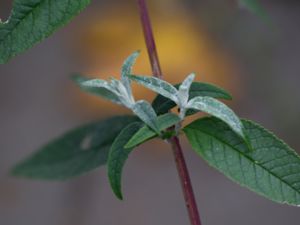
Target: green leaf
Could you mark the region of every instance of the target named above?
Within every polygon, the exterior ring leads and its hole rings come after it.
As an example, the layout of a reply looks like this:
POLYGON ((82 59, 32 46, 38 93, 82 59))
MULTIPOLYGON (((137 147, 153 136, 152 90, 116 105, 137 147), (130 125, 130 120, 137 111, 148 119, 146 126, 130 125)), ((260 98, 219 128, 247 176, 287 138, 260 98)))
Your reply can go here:
POLYGON ((158 133, 159 133, 159 127, 156 114, 150 103, 147 103, 149 102, 142 100, 140 100, 136 102, 132 108, 132 111, 145 123, 151 128, 158 133))
MULTIPOLYGON (((232 99, 231 95, 223 89, 221 88, 208 83, 194 82, 193 82, 190 88, 189 93, 189 99, 199 96, 206 96, 223 99, 230 100, 232 99)), ((166 98, 161 95, 157 95, 157 96, 152 103, 152 105, 157 114, 159 115, 167 113, 169 110, 176 106, 176 104, 172 101, 167 98, 166 98)), ((179 88, 180 84, 178 84, 174 87, 179 88)))
POLYGON ((228 125, 221 121, 215 118, 205 118, 195 121, 183 129, 194 150, 212 166, 239 184, 246 187, 255 192, 277 202, 300 206, 300 159, 297 153, 271 133, 254 122, 242 120, 247 135, 253 150, 248 149, 244 141, 230 129, 228 125))
POLYGON ((246 136, 244 135, 243 126, 240 120, 232 110, 223 103, 218 100, 211 97, 202 97, 198 96, 190 100, 187 106, 187 108, 199 110, 201 111, 209 114, 220 119, 226 123, 239 135, 245 139, 246 139, 246 136))
POLYGON ((270 23, 271 22, 266 12, 266 11, 262 6, 258 0, 239 0, 239 3, 241 7, 244 7, 261 18, 266 22, 270 23))
MULTIPOLYGON (((125 148, 132 148, 143 143, 148 140, 157 136, 157 134, 147 126, 143 126, 140 130, 135 133, 125 146, 125 148)), ((158 120, 159 130, 159 131, 163 131, 167 129, 180 122, 180 118, 176 115, 172 113, 168 113, 158 117, 157 122, 158 120)), ((175 134, 172 132, 166 132, 166 137, 171 134, 175 134)), ((163 132, 162 137, 164 137, 164 133, 163 132)))
POLYGON ((136 60, 140 53, 140 51, 136 51, 130 55, 125 61, 122 67, 121 72, 121 76, 122 82, 126 88, 128 93, 131 95, 132 94, 130 80, 127 75, 131 74, 132 72, 132 68, 136 60))
POLYGON ((82 90, 86 92, 94 95, 99 96, 115 103, 120 104, 121 104, 121 102, 116 94, 109 90, 108 88, 109 84, 105 81, 106 85, 105 87, 103 87, 92 85, 87 85, 87 83, 85 82, 92 80, 92 79, 87 78, 79 74, 73 74, 71 78, 80 88, 82 90))
POLYGON ((107 119, 82 126, 68 132, 64 135, 41 148, 34 154, 17 165, 12 171, 12 175, 29 178, 38 179, 47 179, 62 180, 78 176, 96 168, 106 163, 109 149, 116 137, 124 127, 133 122, 139 120, 133 116, 118 116, 107 119))
POLYGON ((129 78, 134 81, 148 88, 153 91, 158 93, 163 96, 170 99, 175 102, 178 103, 177 93, 178 93, 177 89, 172 85, 169 83, 163 80, 153 77, 148 76, 144 76, 128 75, 129 78))
POLYGON ((90 3, 90 0, 18 0, 14 0, 12 12, 9 20, 4 23, 0 23, 0 64, 2 64, 18 54, 30 48, 35 44, 50 36, 53 32, 67 23, 90 3))
POLYGON ((109 153, 108 162, 108 175, 111 187, 116 196, 121 200, 123 199, 121 188, 121 182, 122 170, 127 159, 130 153, 132 152, 133 148, 124 148, 124 146, 136 132, 140 129, 143 124, 143 123, 139 122, 135 122, 130 124, 123 129, 114 141, 112 145, 109 153))

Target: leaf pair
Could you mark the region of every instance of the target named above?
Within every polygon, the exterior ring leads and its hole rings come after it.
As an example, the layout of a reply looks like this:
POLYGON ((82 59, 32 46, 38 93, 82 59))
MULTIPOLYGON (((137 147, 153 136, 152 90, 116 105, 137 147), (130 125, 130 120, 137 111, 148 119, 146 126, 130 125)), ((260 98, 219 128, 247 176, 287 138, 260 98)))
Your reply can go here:
POLYGON ((131 84, 130 80, 127 75, 132 73, 132 68, 134 63, 139 55, 139 51, 136 51, 127 58, 124 63, 121 70, 121 80, 119 80, 112 78, 110 82, 105 80, 97 79, 91 79, 85 78, 77 74, 73 76, 73 80, 81 87, 81 89, 87 92, 104 98, 113 102, 114 103, 122 105, 130 109, 144 122, 155 131, 158 133, 159 131, 159 127, 157 121, 157 116, 155 112, 150 103, 144 100, 140 100, 135 102, 133 95, 132 96, 131 84))
POLYGON ((187 77, 179 87, 179 91, 171 84, 163 80, 153 77, 143 76, 129 75, 130 79, 146 87, 171 100, 177 104, 180 109, 180 118, 183 120, 185 116, 188 109, 192 109, 201 111, 212 115, 222 120, 228 124, 235 132, 246 140, 246 137, 243 130, 243 126, 239 119, 231 109, 221 102, 211 97, 207 96, 198 96, 193 98, 189 101, 189 96, 190 88, 194 79, 195 75, 193 73, 187 77))

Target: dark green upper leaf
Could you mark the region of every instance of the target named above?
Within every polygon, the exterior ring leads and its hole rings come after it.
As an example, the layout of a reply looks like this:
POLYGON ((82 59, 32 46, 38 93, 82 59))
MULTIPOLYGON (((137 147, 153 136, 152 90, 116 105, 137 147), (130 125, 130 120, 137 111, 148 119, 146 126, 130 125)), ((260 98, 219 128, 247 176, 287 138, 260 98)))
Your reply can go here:
POLYGON ((85 125, 70 131, 61 137, 51 142, 37 151, 37 152, 16 166, 12 171, 13 175, 37 179, 54 179, 61 180, 80 175, 96 168, 106 163, 109 149, 114 140, 121 130, 130 123, 139 120, 135 117, 131 116, 118 116, 97 122, 85 125))
POLYGON ((285 203, 293 205, 300 205, 300 159, 296 152, 289 147, 270 132, 258 125, 250 121, 242 120, 246 134, 253 149, 248 149, 244 141, 223 122, 215 118, 205 118, 195 121, 183 129, 188 138, 194 150, 211 165, 227 176, 241 185, 247 187, 253 191, 258 193, 274 201, 281 203, 285 203))
MULTIPOLYGON (((151 129, 147 126, 145 125, 139 130, 135 133, 125 146, 127 148, 132 148, 143 143, 148 140, 152 138, 157 136, 157 133, 156 133, 151 129)), ((180 122, 180 118, 176 115, 171 113, 167 113, 167 114, 162 115, 157 118, 158 123, 159 127, 159 131, 163 131, 168 128, 180 122)), ((172 136, 172 132, 166 134, 166 137, 171 134, 172 136)))
POLYGON ((108 175, 111 186, 115 194, 119 199, 123 199, 122 195, 121 186, 121 182, 122 170, 126 160, 133 149, 134 148, 124 148, 125 145, 136 132, 142 127, 143 123, 139 122, 135 122, 130 124, 122 130, 113 143, 110 150, 108 160, 108 175))
POLYGON ((6 62, 11 58, 24 51, 30 48, 35 44, 46 38, 59 28, 66 24, 68 22, 89 4, 91 0, 14 0, 12 12, 9 20, 4 23, 0 22, 0 65, 6 62))
MULTIPOLYGON (((193 82, 190 88, 189 95, 189 99, 193 98, 197 96, 208 96, 216 98, 224 99, 228 100, 232 99, 231 95, 226 91, 221 88, 208 83, 194 82, 193 82)), ((171 109, 176 106, 176 103, 167 98, 162 96, 163 95, 158 95, 151 104, 158 115, 166 113, 171 109)), ((174 85, 177 89, 181 85, 179 84, 174 85)), ((190 114, 192 113, 188 113, 186 114, 190 114)))

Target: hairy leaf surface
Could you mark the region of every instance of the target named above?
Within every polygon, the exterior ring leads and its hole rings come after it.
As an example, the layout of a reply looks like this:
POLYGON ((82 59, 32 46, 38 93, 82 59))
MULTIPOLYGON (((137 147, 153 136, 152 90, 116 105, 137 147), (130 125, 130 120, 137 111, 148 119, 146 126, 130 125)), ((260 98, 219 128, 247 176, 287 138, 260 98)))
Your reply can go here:
POLYGON ((252 148, 250 151, 244 141, 230 129, 230 127, 222 121, 215 118, 204 118, 196 121, 184 128, 185 133, 194 150, 211 165, 227 176, 241 185, 246 187, 274 201, 281 203, 285 203, 293 205, 300 205, 300 159, 297 153, 274 135, 254 122, 242 120, 244 127, 252 148))
POLYGON ((163 96, 170 99, 175 102, 178 103, 177 92, 178 92, 176 88, 172 85, 169 83, 165 81, 154 77, 146 76, 129 75, 129 78, 134 81, 157 93, 158 93, 163 96))
POLYGON ((136 122, 130 124, 124 128, 116 138, 113 143, 110 150, 108 160, 108 175, 110 183, 111 186, 113 191, 118 198, 122 200, 123 198, 121 188, 121 183, 122 171, 125 163, 130 153, 132 152, 133 148, 124 148, 125 145, 130 139, 143 125, 144 124, 140 122, 136 122))
MULTIPOLYGON (((230 100, 232 99, 231 95, 228 92, 221 88, 211 84, 207 83, 197 82, 193 82, 191 85, 189 93, 189 99, 199 96, 206 96, 223 99, 230 100)), ((169 110, 176 106, 176 103, 175 103, 169 99, 161 95, 157 95, 157 96, 152 103, 152 105, 157 114, 159 115, 167 113, 169 110)), ((180 84, 176 84, 178 85, 175 85, 175 88, 179 88, 180 84)))
POLYGON ((105 83, 105 86, 101 85, 103 86, 97 85, 98 86, 92 85, 86 85, 89 84, 85 82, 89 81, 93 79, 90 79, 78 74, 74 74, 73 76, 72 74, 72 79, 80 88, 82 90, 85 92, 98 96, 99 96, 115 103, 120 104, 121 104, 121 102, 116 94, 110 90, 109 84, 105 81, 100 82, 101 83, 103 84, 103 82, 105 83))
POLYGON ((218 100, 211 97, 203 97, 199 96, 190 100, 188 104, 187 108, 199 110, 201 111, 209 114, 220 119, 226 123, 239 135, 244 138, 246 138, 245 134, 244 136, 243 126, 240 120, 232 110, 227 106, 223 103, 218 100))
POLYGON ((2 64, 18 54, 30 48, 35 44, 50 36, 53 32, 67 23, 90 3, 90 0, 14 0, 13 5, 12 12, 9 20, 4 23, 0 22, 0 64, 2 64))
POLYGON ((19 164, 13 169, 12 174, 18 176, 36 179, 52 179, 61 180, 71 178, 83 174, 100 166, 106 163, 109 149, 116 137, 124 127, 133 122, 139 120, 133 116, 117 116, 119 117, 114 117, 82 126, 68 132, 66 134, 44 146, 31 156, 19 164))
POLYGON ((140 100, 136 102, 133 107, 132 110, 137 116, 151 128, 158 133, 159 133, 159 127, 156 114, 150 103, 147 103, 149 102, 142 100, 140 100))

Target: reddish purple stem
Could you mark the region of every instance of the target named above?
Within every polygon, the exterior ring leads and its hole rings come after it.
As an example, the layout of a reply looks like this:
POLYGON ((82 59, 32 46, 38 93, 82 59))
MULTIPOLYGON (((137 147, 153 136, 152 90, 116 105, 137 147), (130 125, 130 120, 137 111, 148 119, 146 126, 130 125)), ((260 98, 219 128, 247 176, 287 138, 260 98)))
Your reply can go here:
MULTIPOLYGON (((170 139, 169 141, 171 144, 174 156, 184 195, 185 201, 186 206, 189 214, 191 225, 201 225, 200 217, 199 214, 189 174, 186 164, 182 149, 180 143, 179 138, 176 136, 170 139)), ((154 76, 159 78, 163 77, 156 48, 156 43, 155 45, 154 37, 150 20, 145 0, 138 0, 140 14, 145 40, 152 69, 153 75, 154 76)))

